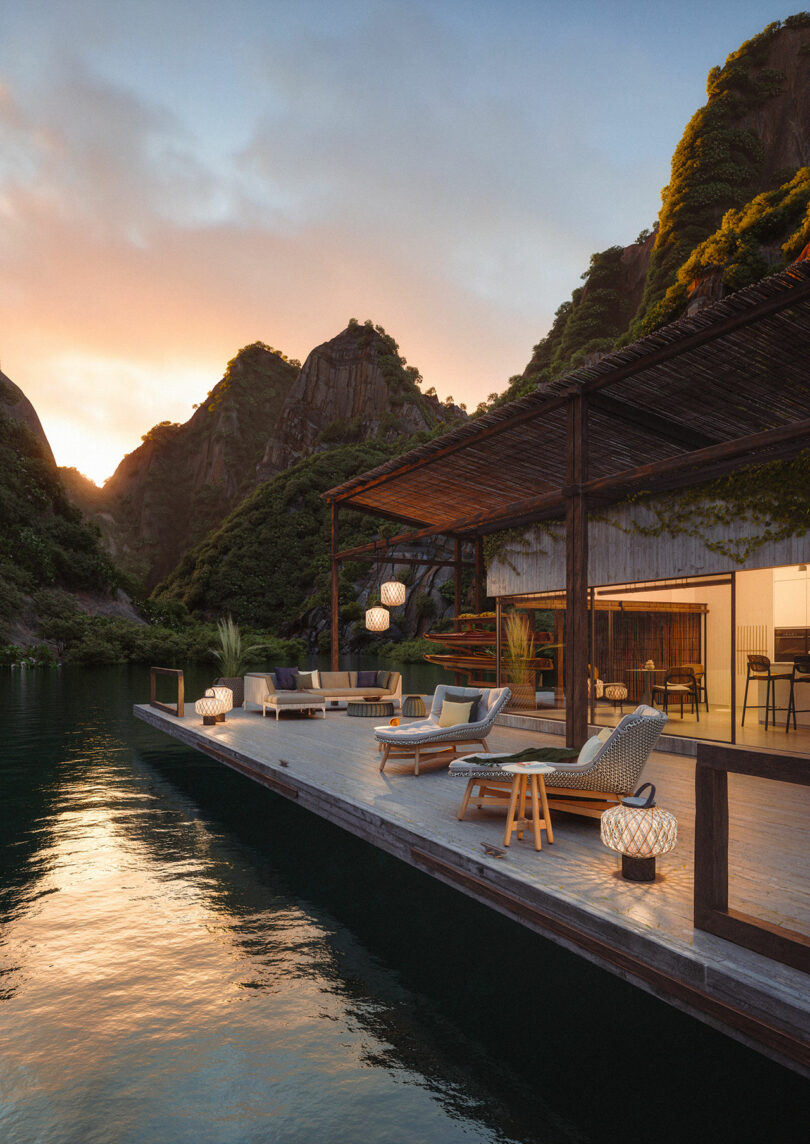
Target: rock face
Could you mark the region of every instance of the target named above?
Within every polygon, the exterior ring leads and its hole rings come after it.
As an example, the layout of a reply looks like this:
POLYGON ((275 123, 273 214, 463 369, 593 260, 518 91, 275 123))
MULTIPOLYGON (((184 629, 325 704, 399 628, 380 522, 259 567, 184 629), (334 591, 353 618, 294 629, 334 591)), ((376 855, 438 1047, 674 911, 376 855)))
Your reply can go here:
POLYGON ((42 446, 45 457, 55 466, 55 461, 50 445, 34 407, 24 394, 22 390, 17 386, 4 374, 0 371, 0 408, 10 417, 25 424, 42 446))
POLYGON ((434 397, 422 396, 415 383, 416 371, 406 369, 395 342, 383 332, 369 325, 352 324, 333 339, 315 348, 307 357, 298 379, 291 389, 276 427, 269 439, 259 470, 260 479, 269 479, 303 457, 334 445, 376 438, 390 440, 464 419, 465 413, 455 405, 443 405, 434 397))
POLYGON ((71 474, 67 482, 76 500, 101 527, 113 557, 149 589, 167 577, 183 556, 224 520, 257 485, 283 471, 299 459, 338 445, 372 440, 404 442, 415 433, 465 418, 463 410, 419 393, 416 370, 405 366, 395 342, 379 328, 352 323, 344 332, 311 352, 302 370, 260 342, 245 348, 230 362, 225 375, 186 424, 160 423, 145 436, 143 444, 124 458, 98 497, 92 497, 71 474))
POLYGON ((142 445, 125 457, 105 485, 94 515, 116 560, 151 587, 174 567, 184 552, 220 522, 256 484, 256 468, 299 370, 271 348, 257 343, 242 349, 229 364, 224 376, 185 425, 162 423, 148 432, 142 445))

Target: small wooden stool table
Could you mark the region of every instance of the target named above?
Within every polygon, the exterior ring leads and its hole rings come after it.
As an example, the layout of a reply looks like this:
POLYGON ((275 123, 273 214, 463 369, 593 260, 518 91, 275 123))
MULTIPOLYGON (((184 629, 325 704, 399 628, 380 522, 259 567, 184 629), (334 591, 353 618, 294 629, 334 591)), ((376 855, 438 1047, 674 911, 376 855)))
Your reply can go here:
POLYGON ((530 825, 526 815, 527 798, 531 808, 531 822, 536 850, 542 850, 541 830, 545 830, 549 844, 553 844, 554 838, 544 779, 545 774, 552 773, 555 769, 552 765, 543 762, 507 763, 501 768, 504 773, 513 776, 511 792, 504 839, 504 845, 509 847, 512 834, 516 832, 518 839, 522 841, 524 830, 530 825), (539 816, 542 806, 542 818, 539 816))

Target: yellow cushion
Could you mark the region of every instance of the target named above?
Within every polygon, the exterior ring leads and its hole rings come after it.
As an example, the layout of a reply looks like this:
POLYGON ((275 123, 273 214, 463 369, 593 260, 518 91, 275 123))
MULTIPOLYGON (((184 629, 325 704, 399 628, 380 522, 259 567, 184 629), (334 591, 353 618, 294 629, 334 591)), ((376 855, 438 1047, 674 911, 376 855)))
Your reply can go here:
POLYGON ((469 723, 471 710, 475 699, 468 702, 452 702, 444 699, 439 719, 439 727, 448 727, 469 723))
POLYGON ((614 728, 610 727, 606 727, 598 732, 597 738, 603 743, 606 742, 613 732, 614 728))

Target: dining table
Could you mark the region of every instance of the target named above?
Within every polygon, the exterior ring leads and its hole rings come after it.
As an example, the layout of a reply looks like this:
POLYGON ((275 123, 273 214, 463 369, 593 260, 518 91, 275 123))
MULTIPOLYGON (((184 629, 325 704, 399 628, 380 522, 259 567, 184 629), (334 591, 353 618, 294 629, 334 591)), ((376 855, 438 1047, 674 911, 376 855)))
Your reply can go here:
POLYGON ((647 677, 644 682, 644 690, 641 699, 641 703, 649 706, 653 706, 652 699, 652 690, 656 674, 665 674, 668 669, 664 667, 650 667, 642 666, 643 667, 628 670, 632 674, 643 674, 647 677))

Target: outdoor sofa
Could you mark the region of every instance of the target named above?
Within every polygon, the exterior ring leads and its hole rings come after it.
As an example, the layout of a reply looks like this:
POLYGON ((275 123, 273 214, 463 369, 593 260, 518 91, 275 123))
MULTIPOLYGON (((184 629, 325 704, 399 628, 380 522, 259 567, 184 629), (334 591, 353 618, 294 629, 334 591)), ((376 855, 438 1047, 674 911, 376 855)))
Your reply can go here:
POLYGON ((298 673, 297 687, 283 690, 278 684, 276 672, 245 674, 244 708, 252 704, 261 708, 271 696, 283 706, 283 696, 295 697, 298 701, 307 694, 328 701, 376 698, 394 703, 395 708, 401 707, 402 689, 402 677, 400 672, 381 671, 375 672, 377 683, 373 686, 368 684, 358 685, 358 671, 302 671, 298 673))

